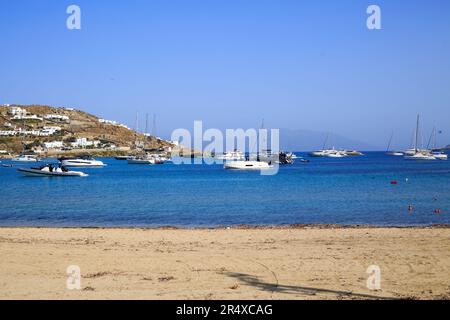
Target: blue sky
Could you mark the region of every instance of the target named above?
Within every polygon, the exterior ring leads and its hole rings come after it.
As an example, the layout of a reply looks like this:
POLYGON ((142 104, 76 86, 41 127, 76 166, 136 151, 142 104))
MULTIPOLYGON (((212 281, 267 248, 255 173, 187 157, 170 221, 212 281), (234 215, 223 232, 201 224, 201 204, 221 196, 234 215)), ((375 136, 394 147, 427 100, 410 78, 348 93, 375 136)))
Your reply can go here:
POLYGON ((422 114, 424 131, 428 135, 434 125, 444 132, 439 139, 444 143, 450 143, 450 0, 392 0, 388 1, 330 0, 173 0, 87 1, 71 0, 10 1, 0 0, 0 103, 41 104, 76 107, 106 118, 133 124, 136 112, 156 114, 159 135, 168 135, 173 129, 182 127, 191 128, 194 120, 203 120, 205 127, 230 128, 259 126, 263 117, 267 127, 328 131, 382 147, 386 145, 390 132, 394 130, 398 147, 410 144, 416 113, 422 114), (369 31, 366 27, 366 7, 371 4, 380 5, 382 12, 382 30, 369 31), (66 7, 72 4, 80 5, 82 15, 82 30, 66 29, 66 7))

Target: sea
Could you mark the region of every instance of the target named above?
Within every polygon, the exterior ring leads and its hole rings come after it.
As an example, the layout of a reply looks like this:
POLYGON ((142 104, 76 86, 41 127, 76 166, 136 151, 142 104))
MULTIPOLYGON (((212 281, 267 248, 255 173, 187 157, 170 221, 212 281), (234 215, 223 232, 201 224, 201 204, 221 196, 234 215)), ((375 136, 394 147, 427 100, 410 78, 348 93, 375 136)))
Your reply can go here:
MULTIPOLYGON (((298 160, 292 165, 281 166, 278 174, 271 176, 262 175, 258 172, 224 170, 222 165, 193 164, 133 165, 111 158, 100 158, 107 166, 100 168, 73 169, 88 173, 89 177, 26 177, 16 170, 20 167, 30 167, 34 164, 16 164, 12 167, 0 167, 0 226, 79 227, 155 227, 168 226, 189 228, 246 225, 332 224, 347 225, 402 226, 421 226, 450 223, 450 161, 407 161, 401 157, 389 156, 382 152, 367 152, 365 156, 341 158, 308 158, 306 154, 296 153, 311 162, 305 163, 298 160)), ((1 164, 11 164, 10 160, 3 160, 1 164)))

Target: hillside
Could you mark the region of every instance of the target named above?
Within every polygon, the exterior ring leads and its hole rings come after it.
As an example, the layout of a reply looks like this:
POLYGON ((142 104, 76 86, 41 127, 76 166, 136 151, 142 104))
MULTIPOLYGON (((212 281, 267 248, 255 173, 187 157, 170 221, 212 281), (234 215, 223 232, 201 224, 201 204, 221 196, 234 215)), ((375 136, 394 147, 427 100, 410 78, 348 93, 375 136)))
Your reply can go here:
POLYGON ((0 107, 0 150, 5 150, 11 153, 20 153, 25 145, 29 151, 36 150, 47 153, 54 152, 58 153, 83 150, 87 153, 109 152, 108 154, 118 154, 138 152, 136 145, 141 147, 145 145, 145 149, 159 149, 172 146, 169 142, 140 134, 121 124, 113 121, 106 121, 86 112, 69 108, 57 108, 40 105, 12 105, 0 107), (49 142, 63 143, 59 150, 51 150, 45 146, 49 142))

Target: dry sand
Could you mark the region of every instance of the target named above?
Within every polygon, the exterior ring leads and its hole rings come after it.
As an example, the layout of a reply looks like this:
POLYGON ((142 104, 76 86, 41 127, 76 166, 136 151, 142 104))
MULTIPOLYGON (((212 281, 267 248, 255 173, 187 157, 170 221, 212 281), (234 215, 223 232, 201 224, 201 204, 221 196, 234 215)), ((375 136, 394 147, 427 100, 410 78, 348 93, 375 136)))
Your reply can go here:
POLYGON ((177 230, 133 229, 74 229, 0 228, 0 299, 293 299, 357 299, 390 298, 450 299, 450 228, 324 228, 177 230), (378 265, 381 270, 381 290, 373 291, 366 288, 367 268, 371 265, 378 265), (66 286, 68 265, 78 265, 81 269, 81 290, 68 290, 66 286))

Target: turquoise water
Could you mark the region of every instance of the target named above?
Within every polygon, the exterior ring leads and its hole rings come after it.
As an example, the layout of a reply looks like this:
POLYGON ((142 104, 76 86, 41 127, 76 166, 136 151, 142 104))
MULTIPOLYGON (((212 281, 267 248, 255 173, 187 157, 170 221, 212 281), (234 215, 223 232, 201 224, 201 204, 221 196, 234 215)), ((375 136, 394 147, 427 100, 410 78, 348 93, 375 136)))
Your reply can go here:
POLYGON ((450 223, 450 161, 416 162, 406 161, 399 157, 386 156, 382 153, 368 153, 368 156, 338 159, 311 158, 311 162, 305 164, 298 161, 292 166, 281 167, 276 176, 262 176, 256 172, 227 171, 220 165, 180 165, 168 164, 152 166, 140 165, 129 165, 124 161, 101 159, 109 165, 103 168, 79 169, 91 175, 85 178, 58 178, 24 177, 13 168, 0 167, 0 225, 5 226, 185 226, 189 227, 248 224, 262 225, 269 224, 322 223, 392 225, 421 225, 450 223), (408 204, 414 204, 414 213, 408 213, 408 204), (436 208, 441 209, 441 214, 433 213, 436 208), (398 180, 398 185, 392 185, 391 180, 398 180))

